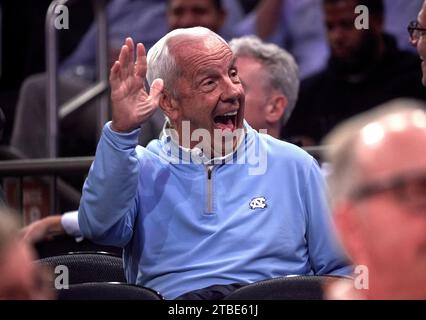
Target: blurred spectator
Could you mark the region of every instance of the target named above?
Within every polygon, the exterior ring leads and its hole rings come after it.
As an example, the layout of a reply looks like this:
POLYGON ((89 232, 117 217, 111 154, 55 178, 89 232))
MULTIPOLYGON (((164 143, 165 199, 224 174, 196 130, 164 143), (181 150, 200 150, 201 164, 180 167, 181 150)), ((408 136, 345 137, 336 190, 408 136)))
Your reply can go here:
MULTIPOLYGON (((319 71, 326 66, 329 50, 327 46, 326 33, 323 23, 324 19, 321 6, 322 0, 261 0, 256 11, 252 12, 238 27, 238 35, 247 34, 256 34, 265 41, 271 41, 285 48, 295 56, 300 68, 300 76, 302 80, 319 71)), ((401 49, 408 49, 405 29, 409 21, 413 20, 421 5, 421 0, 385 0, 385 21, 384 30, 395 36, 401 49)), ((368 5, 368 1, 361 1, 361 4, 368 5)))
POLYGON ((16 299, 49 299, 54 297, 46 282, 49 279, 45 278, 47 274, 42 271, 38 265, 33 262, 36 257, 32 247, 24 240, 18 237, 18 223, 15 216, 3 207, 0 210, 0 299, 5 299, 9 300, 16 299))
POLYGON ((412 97, 426 99, 426 92, 420 83, 419 59, 411 53, 399 50, 393 37, 383 32, 383 0, 324 0, 324 11, 328 38, 331 54, 327 67, 321 72, 302 82, 299 98, 296 108, 286 128, 285 137, 296 137, 297 142, 302 140, 305 145, 315 144, 337 124, 341 121, 360 112, 367 110, 379 104, 397 97, 412 97), (369 29, 357 30, 354 25, 355 14, 354 9, 360 3, 366 4, 370 10, 369 29))
POLYGON ((333 169, 329 177, 330 191, 338 233, 355 267, 354 285, 338 282, 329 287, 327 297, 333 299, 426 299, 426 116, 424 103, 402 100, 397 100, 370 111, 346 122, 334 130, 323 143, 329 146, 327 160, 333 169))
POLYGON ((386 32, 392 35, 396 38, 397 44, 400 49, 414 51, 407 40, 406 28, 409 22, 416 19, 418 13, 422 5, 423 0, 384 0, 385 10, 385 23, 384 28, 386 32))
POLYGON ((409 31, 411 45, 416 48, 419 56, 422 62, 421 67, 423 76, 422 77, 422 82, 423 86, 426 86, 426 62, 425 64, 426 56, 426 39, 423 37, 426 33, 426 1, 424 1, 421 9, 418 14, 417 20, 413 20, 408 27, 408 33, 409 31))
POLYGON ((322 13, 321 8, 321 0, 264 0, 259 2, 256 10, 251 13, 237 27, 235 32, 239 35, 257 34, 264 41, 272 42, 288 50, 295 58, 299 66, 300 76, 302 79, 320 70, 323 66, 328 55, 328 51, 325 39, 322 13))

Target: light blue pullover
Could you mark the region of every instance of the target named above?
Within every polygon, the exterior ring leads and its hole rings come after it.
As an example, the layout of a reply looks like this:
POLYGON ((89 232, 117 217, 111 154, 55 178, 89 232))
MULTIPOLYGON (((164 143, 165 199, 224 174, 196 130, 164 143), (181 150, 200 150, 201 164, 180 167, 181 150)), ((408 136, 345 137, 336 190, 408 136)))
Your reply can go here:
POLYGON ((211 166, 192 162, 175 164, 189 153, 177 147, 180 153, 173 152, 176 146, 168 135, 153 141, 145 149, 137 145, 140 129, 126 134, 120 134, 112 131, 108 122, 104 127, 95 158, 84 186, 79 211, 79 223, 83 236, 101 244, 120 246, 124 248, 124 264, 128 282, 152 288, 168 299, 173 299, 187 292, 217 284, 248 283, 286 275, 325 274, 349 275, 351 270, 338 246, 331 227, 331 219, 325 195, 324 181, 316 161, 303 150, 295 146, 256 132, 246 124, 247 132, 237 151, 222 163, 211 166), (264 154, 262 174, 253 169, 256 165, 249 165, 246 157, 249 153, 253 164, 254 151, 264 154))

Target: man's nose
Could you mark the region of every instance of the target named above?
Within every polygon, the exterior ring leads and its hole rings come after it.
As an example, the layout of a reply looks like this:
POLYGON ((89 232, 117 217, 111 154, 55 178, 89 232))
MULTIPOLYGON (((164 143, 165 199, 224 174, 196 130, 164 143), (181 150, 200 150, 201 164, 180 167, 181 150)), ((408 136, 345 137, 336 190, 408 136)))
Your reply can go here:
POLYGON ((239 99, 243 93, 242 87, 240 83, 236 83, 231 80, 232 79, 226 79, 223 84, 222 89, 221 101, 232 103, 236 103, 239 99))

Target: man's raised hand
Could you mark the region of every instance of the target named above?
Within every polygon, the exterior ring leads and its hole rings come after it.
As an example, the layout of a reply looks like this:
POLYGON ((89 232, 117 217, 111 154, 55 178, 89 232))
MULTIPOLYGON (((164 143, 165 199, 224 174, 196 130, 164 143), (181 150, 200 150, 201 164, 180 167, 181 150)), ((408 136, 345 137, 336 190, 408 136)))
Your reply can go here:
POLYGON ((112 108, 112 130, 119 132, 129 132, 137 128, 151 116, 158 106, 163 88, 163 79, 155 79, 151 85, 150 94, 146 93, 145 83, 145 79, 147 68, 147 62, 145 49, 142 43, 137 43, 136 54, 136 62, 134 62, 134 44, 132 38, 127 38, 120 52, 119 60, 115 62, 111 69, 110 77, 112 108))

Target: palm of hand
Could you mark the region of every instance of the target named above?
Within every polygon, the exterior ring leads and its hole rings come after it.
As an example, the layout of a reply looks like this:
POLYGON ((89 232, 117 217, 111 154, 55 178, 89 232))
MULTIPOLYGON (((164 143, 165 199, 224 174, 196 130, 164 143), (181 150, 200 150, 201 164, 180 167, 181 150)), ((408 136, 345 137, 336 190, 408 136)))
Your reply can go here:
POLYGON ((113 130, 121 132, 128 132, 138 127, 150 117, 158 106, 160 97, 163 89, 163 81, 157 78, 152 84, 149 96, 145 88, 145 78, 147 66, 145 50, 142 44, 138 44, 137 51, 136 63, 133 62, 134 45, 132 39, 128 38, 120 53, 119 60, 115 62, 111 70, 110 80, 111 88, 112 112, 113 121, 112 126, 113 130))

